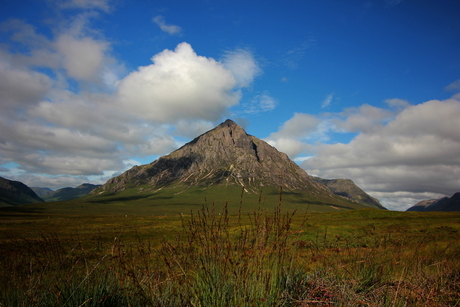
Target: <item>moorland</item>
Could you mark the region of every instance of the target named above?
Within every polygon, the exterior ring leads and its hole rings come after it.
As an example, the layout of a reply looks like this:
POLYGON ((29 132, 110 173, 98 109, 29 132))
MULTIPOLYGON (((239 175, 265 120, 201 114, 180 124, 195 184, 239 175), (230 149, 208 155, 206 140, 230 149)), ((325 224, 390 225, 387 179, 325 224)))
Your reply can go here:
MULTIPOLYGON (((323 206, 329 212, 319 212, 320 203, 295 211, 280 194, 277 198, 244 197, 242 192, 238 200, 226 203, 224 194, 220 203, 199 200, 195 205, 181 206, 162 212, 157 206, 140 205, 142 200, 118 196, 110 202, 82 199, 67 202, 41 203, 0 209, 0 306, 460 306, 460 212, 402 212, 374 209, 343 210, 337 207, 323 206)), ((173 207, 172 202, 163 208, 173 207)))

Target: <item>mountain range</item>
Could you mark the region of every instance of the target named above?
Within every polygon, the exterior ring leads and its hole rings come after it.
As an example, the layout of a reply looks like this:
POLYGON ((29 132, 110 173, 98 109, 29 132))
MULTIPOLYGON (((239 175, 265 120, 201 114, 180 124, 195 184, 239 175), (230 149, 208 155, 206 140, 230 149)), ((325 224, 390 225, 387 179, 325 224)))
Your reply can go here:
POLYGON ((153 201, 161 199, 164 203, 171 199, 178 203, 189 203, 198 204, 200 196, 207 201, 213 202, 225 197, 232 198, 227 191, 233 191, 234 196, 239 197, 238 189, 243 190, 245 194, 259 195, 263 191, 266 195, 278 197, 279 190, 283 192, 284 201, 296 206, 312 204, 325 208, 344 209, 355 209, 367 207, 383 209, 379 202, 369 203, 362 203, 351 198, 337 195, 323 183, 311 177, 285 154, 280 152, 266 142, 246 133, 244 129, 231 120, 227 120, 215 128, 199 136, 168 155, 161 157, 149 164, 134 167, 119 176, 112 178, 100 187, 92 191, 89 195, 103 197, 148 198, 153 201))
POLYGON ((437 211, 460 211, 460 192, 456 192, 452 197, 445 197, 441 198, 421 201, 417 203, 405 211, 416 211, 420 212, 437 211))
POLYGON ((243 194, 254 199, 259 198, 259 204, 268 198, 267 202, 276 203, 278 199, 290 204, 292 208, 312 205, 320 211, 324 209, 328 210, 370 208, 385 209, 377 199, 371 197, 349 180, 345 179, 323 179, 310 176, 286 155, 264 141, 246 133, 244 129, 231 120, 227 120, 211 130, 199 136, 168 155, 163 156, 149 164, 134 167, 120 175, 109 180, 102 186, 83 184, 75 188, 65 188, 54 191, 48 188, 33 187, 31 192, 36 194, 37 200, 26 199, 22 203, 37 201, 65 201, 82 197, 91 202, 111 203, 121 201, 135 206, 138 199, 160 206, 173 206, 179 204, 189 204, 196 205, 205 202, 229 201, 234 203, 241 202, 243 194))
POLYGON ((31 188, 35 193, 45 201, 49 202, 52 201, 63 201, 75 199, 85 196, 94 189, 101 185, 96 185, 87 183, 83 183, 75 188, 69 187, 62 188, 55 191, 48 188, 32 187, 31 188))

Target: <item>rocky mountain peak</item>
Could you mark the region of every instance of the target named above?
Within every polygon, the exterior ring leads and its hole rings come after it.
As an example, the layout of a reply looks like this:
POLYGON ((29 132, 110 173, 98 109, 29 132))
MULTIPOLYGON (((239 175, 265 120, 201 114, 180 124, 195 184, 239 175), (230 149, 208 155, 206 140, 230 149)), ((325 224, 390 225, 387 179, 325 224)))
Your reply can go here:
POLYGON ((149 185, 154 190, 169 186, 182 186, 187 187, 192 185, 204 187, 218 184, 227 185, 238 185, 243 186, 248 190, 257 194, 262 186, 282 186, 291 190, 307 190, 317 194, 320 189, 321 193, 332 194, 326 187, 312 180, 305 171, 292 161, 287 156, 265 142, 249 134, 240 126, 231 120, 227 120, 215 128, 199 136, 175 151, 147 165, 136 166, 121 175, 110 180, 95 193, 122 191, 127 186, 149 185))

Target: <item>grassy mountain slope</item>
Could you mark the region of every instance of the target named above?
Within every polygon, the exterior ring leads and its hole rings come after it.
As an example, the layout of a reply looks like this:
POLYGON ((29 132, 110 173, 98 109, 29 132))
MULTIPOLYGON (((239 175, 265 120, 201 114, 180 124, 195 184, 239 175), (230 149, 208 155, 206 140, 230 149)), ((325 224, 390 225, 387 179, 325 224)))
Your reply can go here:
POLYGON ((37 196, 34 191, 24 184, 18 181, 13 181, 0 177, 0 206, 14 206, 26 204, 40 202, 44 200, 37 196))
POLYGON ((312 177, 312 179, 323 184, 329 188, 334 194, 342 196, 348 198, 361 204, 367 206, 374 208, 382 209, 386 209, 377 199, 372 197, 366 193, 360 188, 350 179, 324 179, 317 177, 312 177))

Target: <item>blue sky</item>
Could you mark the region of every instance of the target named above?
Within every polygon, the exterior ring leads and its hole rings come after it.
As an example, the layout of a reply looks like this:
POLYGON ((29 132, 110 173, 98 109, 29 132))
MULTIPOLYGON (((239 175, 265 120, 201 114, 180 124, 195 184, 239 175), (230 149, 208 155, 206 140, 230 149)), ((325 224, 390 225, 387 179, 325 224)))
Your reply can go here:
POLYGON ((451 195, 460 189, 460 2, 450 0, 248 1, 29 0, 25 1, 3 0, 0 16, 0 176, 35 186, 56 188, 79 185, 84 182, 101 183, 137 164, 149 163, 229 118, 243 126, 248 133, 263 139, 287 154, 311 175, 327 178, 349 178, 391 210, 404 210, 419 200, 451 195))

